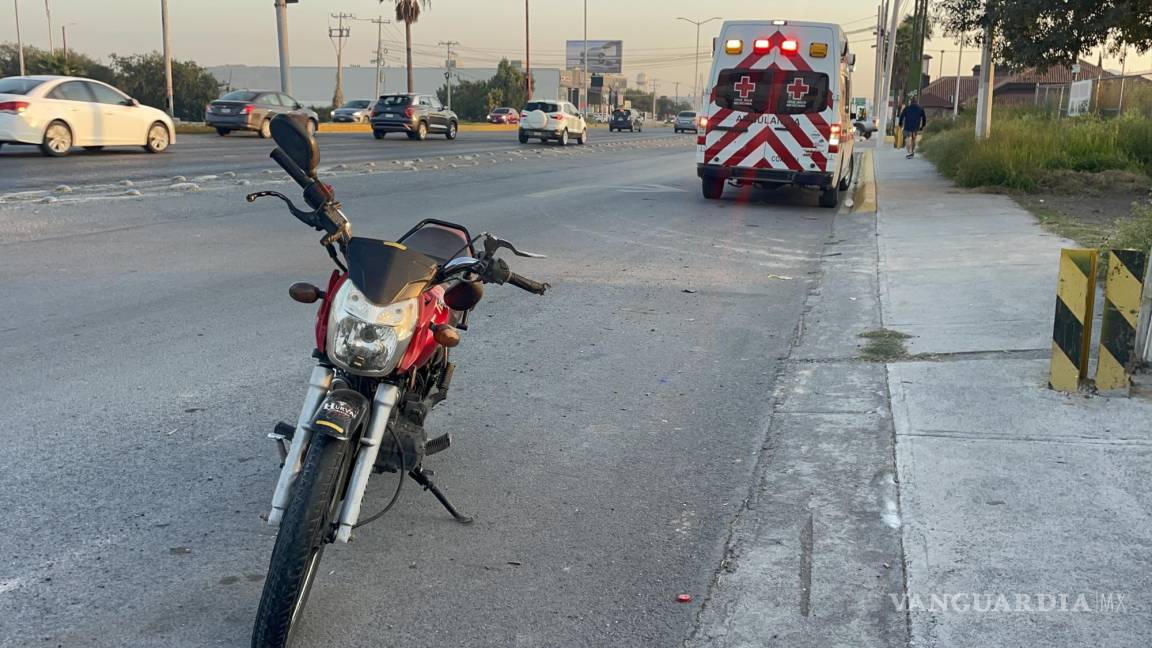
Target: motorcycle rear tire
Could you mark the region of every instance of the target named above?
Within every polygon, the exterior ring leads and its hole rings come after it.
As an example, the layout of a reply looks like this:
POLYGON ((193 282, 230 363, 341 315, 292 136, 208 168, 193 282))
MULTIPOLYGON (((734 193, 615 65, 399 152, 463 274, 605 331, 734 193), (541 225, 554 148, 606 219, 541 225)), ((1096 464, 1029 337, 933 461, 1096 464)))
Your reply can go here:
POLYGON ((297 629, 325 547, 329 541, 331 526, 337 513, 347 442, 317 433, 311 441, 302 470, 297 479, 292 497, 281 521, 253 630, 252 648, 283 648, 288 646, 297 629))

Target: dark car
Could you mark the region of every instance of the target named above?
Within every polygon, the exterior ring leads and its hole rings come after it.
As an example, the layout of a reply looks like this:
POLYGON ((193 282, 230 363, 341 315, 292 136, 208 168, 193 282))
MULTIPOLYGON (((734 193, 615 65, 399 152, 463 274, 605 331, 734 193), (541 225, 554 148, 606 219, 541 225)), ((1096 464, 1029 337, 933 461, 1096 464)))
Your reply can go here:
POLYGON ((380 139, 390 132, 404 132, 412 140, 424 140, 429 133, 444 134, 448 140, 455 139, 458 131, 458 119, 456 114, 450 110, 445 109, 437 97, 431 95, 415 94, 382 95, 377 101, 372 110, 371 122, 374 138, 380 139))
POLYGON ((233 91, 210 103, 206 108, 205 121, 208 126, 215 128, 219 135, 224 136, 236 130, 256 131, 262 138, 270 137, 270 121, 278 114, 294 114, 304 116, 307 120, 307 128, 310 134, 315 132, 319 119, 317 114, 284 93, 275 91, 246 89, 233 91))
POLYGON ((496 123, 515 124, 520 122, 520 116, 519 112, 512 108, 508 107, 500 107, 493 109, 488 115, 486 120, 490 123, 496 123))
POLYGON ((609 120, 609 127, 610 131, 622 131, 624 130, 642 132, 643 126, 643 119, 639 112, 629 109, 617 109, 612 114, 609 120))

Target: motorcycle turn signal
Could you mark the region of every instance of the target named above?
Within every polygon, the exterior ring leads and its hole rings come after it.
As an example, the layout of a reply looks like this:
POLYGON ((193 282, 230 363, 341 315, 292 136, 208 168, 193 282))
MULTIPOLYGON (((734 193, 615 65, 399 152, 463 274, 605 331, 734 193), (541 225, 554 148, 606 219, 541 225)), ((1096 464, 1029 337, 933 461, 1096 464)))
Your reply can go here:
POLYGON ((304 303, 309 304, 314 303, 325 296, 324 291, 312 284, 305 282, 295 282, 289 288, 289 294, 292 299, 300 303, 304 303))
POLYGON ((445 324, 439 324, 431 327, 435 341, 439 344, 445 347, 450 348, 457 346, 460 341, 460 336, 458 331, 455 327, 445 324))

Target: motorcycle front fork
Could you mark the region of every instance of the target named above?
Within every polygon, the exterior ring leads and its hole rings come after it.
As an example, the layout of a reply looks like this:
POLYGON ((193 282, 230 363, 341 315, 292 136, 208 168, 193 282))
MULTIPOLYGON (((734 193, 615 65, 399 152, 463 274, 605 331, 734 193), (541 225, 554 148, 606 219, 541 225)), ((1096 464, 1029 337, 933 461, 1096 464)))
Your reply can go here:
MULTIPOLYGON (((347 544, 359 519, 363 497, 393 410, 397 404, 400 392, 396 386, 382 383, 376 389, 372 405, 372 411, 367 428, 360 438, 360 447, 344 494, 336 530, 335 541, 347 544)), ((269 525, 278 527, 289 501, 292 486, 302 469, 303 459, 312 435, 311 422, 320 404, 331 388, 334 374, 330 368, 318 366, 313 369, 299 418, 289 446, 283 457, 284 461, 273 496, 272 508, 267 519, 269 525)), ((409 472, 409 476, 434 495, 456 520, 466 525, 473 519, 458 512, 431 480, 431 472, 418 467, 409 472)), ((273 438, 282 439, 282 435, 272 434, 273 438)))

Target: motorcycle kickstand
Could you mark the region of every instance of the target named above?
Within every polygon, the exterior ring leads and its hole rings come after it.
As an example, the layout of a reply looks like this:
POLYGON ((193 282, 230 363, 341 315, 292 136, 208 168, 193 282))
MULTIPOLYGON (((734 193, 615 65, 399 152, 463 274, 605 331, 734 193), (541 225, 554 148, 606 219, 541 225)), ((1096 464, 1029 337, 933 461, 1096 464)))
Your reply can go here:
POLYGON ((473 523, 473 518, 462 514, 450 503, 446 497, 434 483, 431 479, 431 471, 426 471, 422 468, 417 468, 412 470, 408 473, 411 478, 423 487, 424 490, 430 491, 443 506, 453 517, 458 522, 466 525, 473 523))

